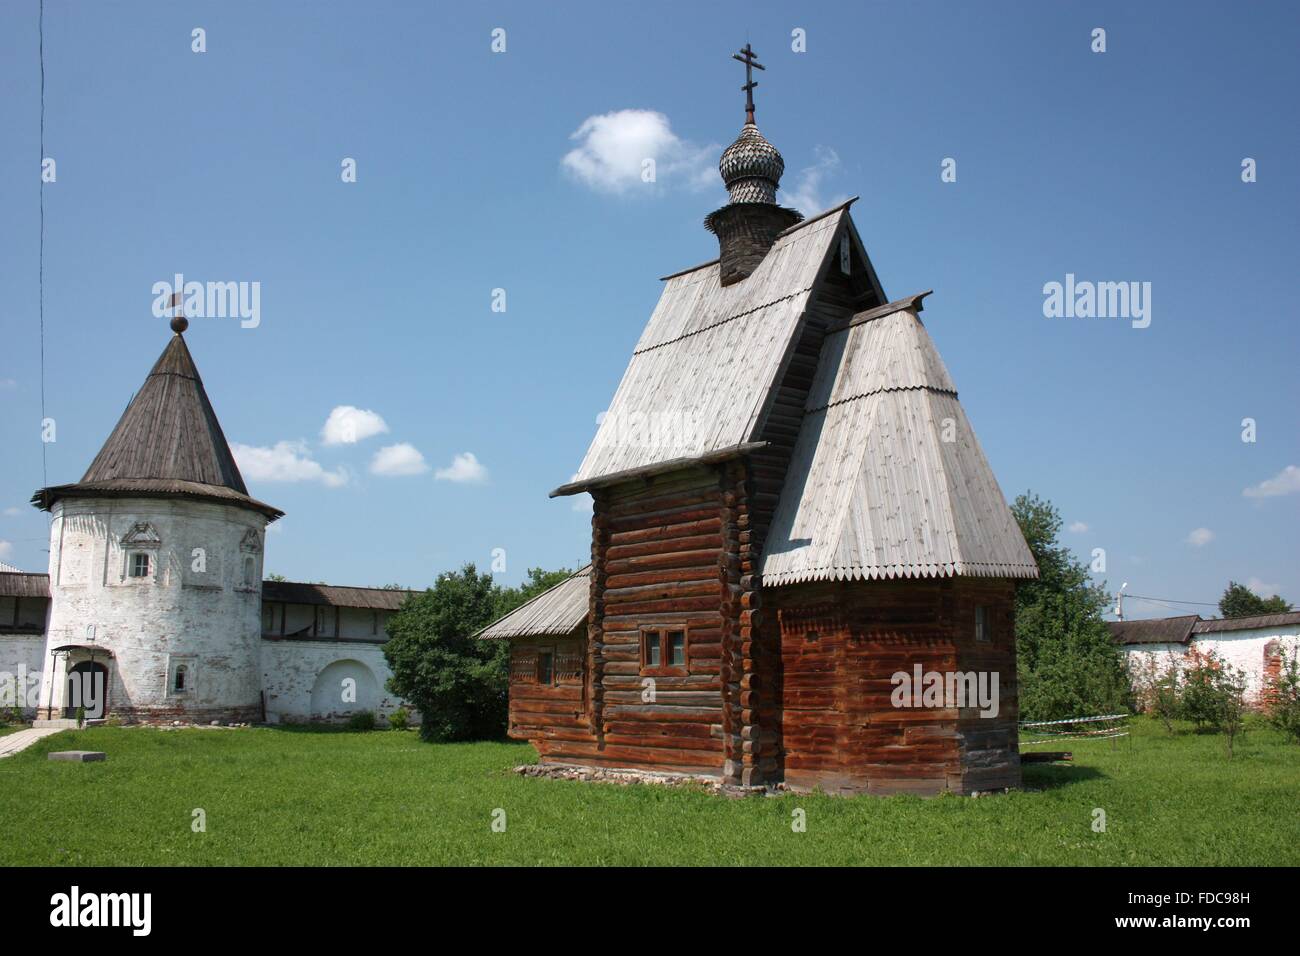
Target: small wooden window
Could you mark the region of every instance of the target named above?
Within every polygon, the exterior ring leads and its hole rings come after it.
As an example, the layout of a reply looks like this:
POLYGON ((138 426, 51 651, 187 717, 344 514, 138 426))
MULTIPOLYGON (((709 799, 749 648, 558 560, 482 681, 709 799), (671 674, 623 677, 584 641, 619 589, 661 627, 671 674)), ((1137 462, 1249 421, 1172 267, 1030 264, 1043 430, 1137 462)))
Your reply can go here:
POLYGON ((975 639, 979 642, 987 642, 991 641, 991 634, 988 619, 988 609, 982 605, 975 608, 975 639))
POLYGON ((643 672, 665 676, 686 676, 688 672, 688 636, 685 629, 645 629, 641 635, 641 663, 643 672))
POLYGON ((136 552, 131 554, 129 571, 130 577, 139 578, 145 578, 149 576, 150 570, 150 557, 148 553, 140 552, 136 552))
POLYGON ((684 631, 668 631, 666 635, 665 643, 666 659, 666 664, 671 667, 686 667, 685 635, 684 631))
POLYGON ((554 668, 553 663, 554 659, 552 651, 547 650, 538 652, 537 659, 536 675, 538 683, 543 685, 550 686, 554 684, 554 668))

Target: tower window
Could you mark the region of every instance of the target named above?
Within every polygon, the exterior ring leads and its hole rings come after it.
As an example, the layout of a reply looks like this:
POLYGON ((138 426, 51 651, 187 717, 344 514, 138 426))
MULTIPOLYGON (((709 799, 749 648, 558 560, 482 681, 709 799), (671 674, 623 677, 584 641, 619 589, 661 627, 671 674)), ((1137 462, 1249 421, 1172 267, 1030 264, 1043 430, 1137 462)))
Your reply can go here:
POLYGON ((129 575, 134 578, 145 578, 150 575, 150 554, 142 552, 136 552, 130 555, 129 571, 129 575))
POLYGON ((186 665, 178 665, 175 671, 173 683, 173 691, 176 693, 185 693, 188 688, 187 684, 188 672, 186 665))
POLYGON ((243 564, 243 586, 246 588, 253 588, 255 583, 255 560, 250 556, 245 556, 243 564))

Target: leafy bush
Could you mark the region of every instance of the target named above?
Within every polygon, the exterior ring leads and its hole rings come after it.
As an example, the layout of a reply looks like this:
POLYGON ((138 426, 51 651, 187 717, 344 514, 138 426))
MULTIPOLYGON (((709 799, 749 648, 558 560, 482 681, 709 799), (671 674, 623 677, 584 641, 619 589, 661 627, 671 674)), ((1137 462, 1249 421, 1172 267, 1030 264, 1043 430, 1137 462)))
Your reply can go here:
POLYGON ((375 714, 370 711, 360 711, 352 714, 348 721, 348 729, 355 731, 371 731, 376 728, 377 722, 375 714))
POLYGON ((409 713, 405 707, 399 707, 388 715, 388 722, 390 729, 397 730, 406 730, 409 725, 409 713))
POLYGON ((427 740, 463 740, 498 739, 505 734, 507 715, 509 648, 507 641, 481 641, 472 636, 480 629, 572 573, 566 570, 551 572, 531 568, 529 580, 520 588, 503 589, 470 562, 459 571, 440 574, 432 588, 408 598, 386 626, 391 639, 382 648, 393 674, 387 685, 390 692, 413 703, 422 716, 421 737, 427 740))
POLYGON ((1233 740, 1243 731, 1245 710, 1244 697, 1246 682, 1244 671, 1223 661, 1212 651, 1201 651, 1194 647, 1188 652, 1179 681, 1178 713, 1181 718, 1192 722, 1198 731, 1207 728, 1226 734, 1227 755, 1232 756, 1233 740))
POLYGON ((1103 586, 1092 583, 1088 567, 1057 541, 1062 521, 1054 505, 1031 494, 1022 494, 1012 504, 1013 513, 1039 567, 1039 579, 1021 582, 1016 594, 1016 625, 1020 711, 1026 719, 1047 720, 1076 716, 1114 713, 1130 707, 1132 697, 1121 651, 1115 645, 1101 614, 1109 602, 1103 586))
POLYGON ((1180 661, 1170 651, 1167 662, 1162 667, 1154 654, 1143 654, 1130 666, 1130 676, 1136 706, 1159 720, 1170 735, 1174 732, 1173 721, 1180 718, 1180 687, 1179 683, 1180 661))
POLYGON ((1268 709, 1268 720, 1271 725, 1282 732, 1290 742, 1300 742, 1300 662, 1297 658, 1300 653, 1300 649, 1288 655, 1281 650, 1281 669, 1278 680, 1272 689, 1272 697, 1268 709))

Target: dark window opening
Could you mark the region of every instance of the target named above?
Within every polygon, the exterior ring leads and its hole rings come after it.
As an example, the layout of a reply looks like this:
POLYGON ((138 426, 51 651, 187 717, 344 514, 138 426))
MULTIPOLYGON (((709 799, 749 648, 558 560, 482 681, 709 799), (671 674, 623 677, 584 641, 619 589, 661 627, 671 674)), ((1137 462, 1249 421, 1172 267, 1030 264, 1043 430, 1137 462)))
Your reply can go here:
POLYGON ((975 609, 975 639, 979 642, 989 642, 991 638, 990 628, 989 630, 987 607, 980 606, 975 609))
POLYGON ((549 685, 553 684, 554 671, 553 662, 553 653, 550 651, 543 651, 538 653, 537 660, 537 680, 539 684, 549 685))

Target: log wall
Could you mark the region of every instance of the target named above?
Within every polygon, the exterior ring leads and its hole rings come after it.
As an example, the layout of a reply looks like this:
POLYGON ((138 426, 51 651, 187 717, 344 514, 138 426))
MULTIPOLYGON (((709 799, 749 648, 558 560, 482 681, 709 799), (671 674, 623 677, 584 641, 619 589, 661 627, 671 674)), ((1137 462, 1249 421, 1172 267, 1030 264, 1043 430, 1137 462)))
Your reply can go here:
POLYGON ((1013 626, 1014 586, 1008 582, 944 579, 806 584, 774 590, 764 596, 781 646, 781 709, 779 727, 786 784, 841 793, 957 792, 1018 785, 1020 777, 1015 731, 1017 714, 1013 626), (918 663, 924 672, 992 671, 998 674, 999 711, 997 717, 980 717, 978 707, 899 708, 893 703, 893 673, 911 673, 918 663), (975 641, 975 607, 986 606, 991 642, 975 641))
POLYGON ((734 539, 734 529, 724 535, 723 480, 717 468, 698 468, 596 490, 594 498, 590 615, 587 630, 585 689, 589 710, 583 733, 557 734, 547 727, 535 741, 544 761, 720 774, 723 767, 723 695, 722 691, 724 539, 734 539), (678 673, 656 673, 648 687, 642 665, 642 632, 679 629, 686 633, 686 666, 678 673))
POLYGON ((584 687, 585 661, 585 634, 580 631, 566 638, 519 639, 511 642, 508 733, 511 737, 530 740, 543 759, 565 749, 571 742, 591 739, 587 718, 584 687), (543 653, 551 653, 552 673, 550 682, 540 680, 538 670, 539 657, 543 653))

